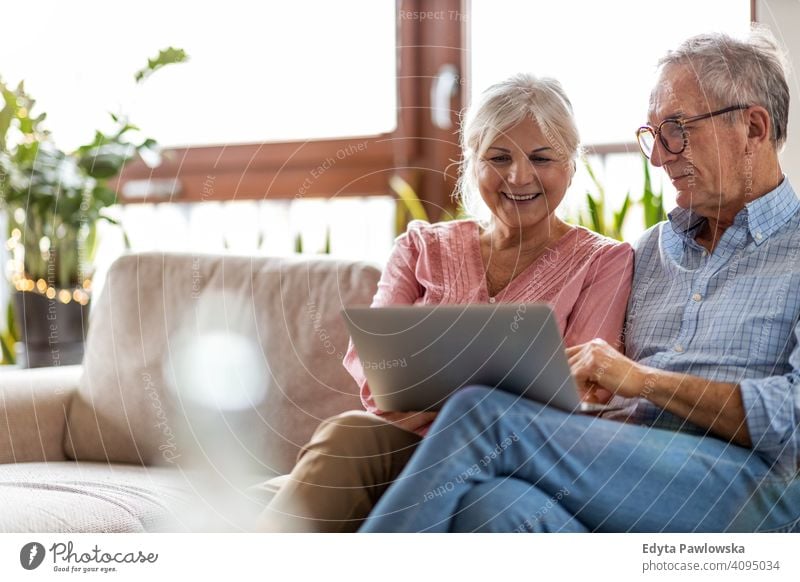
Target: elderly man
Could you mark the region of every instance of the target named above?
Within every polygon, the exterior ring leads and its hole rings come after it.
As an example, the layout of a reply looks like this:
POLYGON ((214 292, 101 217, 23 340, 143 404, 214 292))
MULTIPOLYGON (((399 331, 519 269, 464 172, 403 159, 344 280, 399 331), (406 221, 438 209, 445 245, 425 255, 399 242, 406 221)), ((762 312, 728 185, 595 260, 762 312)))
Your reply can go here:
POLYGON ((638 242, 633 290, 628 309, 625 357, 599 339, 567 350, 574 376, 587 395, 632 399, 624 410, 595 417, 569 414, 483 386, 463 389, 448 402, 405 471, 375 509, 362 531, 795 531, 800 529, 800 322, 800 203, 779 165, 778 152, 786 139, 789 95, 782 60, 772 36, 756 29, 745 42, 721 34, 691 37, 659 62, 660 79, 652 93, 647 125, 637 131, 643 153, 666 172, 678 191, 677 206, 666 221, 647 231, 638 242))

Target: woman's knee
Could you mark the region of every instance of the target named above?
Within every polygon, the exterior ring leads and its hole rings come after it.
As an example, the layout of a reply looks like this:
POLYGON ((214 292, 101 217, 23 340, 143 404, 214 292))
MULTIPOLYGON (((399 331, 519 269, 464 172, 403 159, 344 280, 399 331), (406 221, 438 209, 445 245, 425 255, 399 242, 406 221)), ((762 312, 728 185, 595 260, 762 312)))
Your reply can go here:
POLYGON ((323 420, 319 428, 330 427, 334 430, 345 430, 367 428, 386 421, 377 415, 363 410, 351 410, 336 415, 323 420))
POLYGON ((301 457, 311 449, 333 457, 347 458, 362 457, 382 454, 388 452, 387 447, 397 442, 397 446, 402 446, 408 441, 416 442, 418 438, 411 433, 406 434, 375 414, 363 411, 347 411, 323 421, 301 453, 301 457))

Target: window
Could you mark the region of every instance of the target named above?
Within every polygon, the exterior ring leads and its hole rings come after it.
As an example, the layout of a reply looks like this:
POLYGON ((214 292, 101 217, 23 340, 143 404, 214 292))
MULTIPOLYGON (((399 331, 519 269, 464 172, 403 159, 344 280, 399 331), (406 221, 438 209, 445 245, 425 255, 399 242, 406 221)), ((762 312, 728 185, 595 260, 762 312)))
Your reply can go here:
MULTIPOLYGON (((165 146, 190 146, 299 140, 389 133, 396 127, 395 10, 393 1, 356 0, 277 2, 238 0, 211 2, 144 0, 118 7, 102 0, 73 1, 41 0, 35 9, 48 17, 35 19, 36 31, 28 25, 6 27, 0 38, 3 79, 12 84, 24 79, 40 110, 48 113, 48 124, 58 144, 68 150, 91 139, 93 129, 107 123, 109 111, 127 113, 132 121, 165 146), (160 72, 136 88, 132 74, 166 46, 182 47, 189 53, 191 62, 160 72), (43 38, 49 50, 41 50, 43 38)), ((5 22, 27 22, 31 8, 20 1, 4 6, 5 22)))
POLYGON ((657 3, 634 0, 609 0, 597 2, 527 2, 523 0, 510 0, 501 4, 477 1, 472 3, 471 24, 471 86, 473 96, 492 83, 520 71, 556 77, 562 83, 573 104, 584 144, 635 143, 634 132, 645 120, 649 95, 654 79, 655 64, 662 54, 690 35, 711 30, 738 33, 747 31, 750 21, 750 0, 674 0, 657 3))
MULTIPOLYGON (((641 196, 644 179, 643 163, 633 132, 645 121, 650 91, 655 80, 655 63, 664 52, 692 34, 713 30, 734 33, 745 33, 750 25, 751 5, 750 0, 674 0, 658 3, 635 0, 609 0, 598 2, 527 2, 523 0, 509 0, 501 4, 477 1, 471 3, 471 95, 475 95, 492 83, 520 71, 555 77, 561 82, 572 102, 584 146, 588 149, 587 159, 606 191, 608 211, 619 208, 627 192, 635 202, 641 196)), ((575 220, 578 213, 587 212, 585 194, 596 190, 587 172, 580 166, 568 195, 560 210, 567 219, 575 220)), ((660 170, 652 169, 651 176, 656 191, 663 191, 665 209, 674 208, 675 190, 660 170)), ((634 240, 643 230, 640 207, 632 206, 623 233, 626 240, 634 240)))

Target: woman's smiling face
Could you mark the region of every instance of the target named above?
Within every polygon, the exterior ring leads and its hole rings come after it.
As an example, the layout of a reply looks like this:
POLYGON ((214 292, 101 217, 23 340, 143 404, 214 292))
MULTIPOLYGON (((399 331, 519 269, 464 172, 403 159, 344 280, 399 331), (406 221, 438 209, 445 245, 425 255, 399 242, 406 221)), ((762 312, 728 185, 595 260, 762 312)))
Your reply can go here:
POLYGON ((501 133, 478 160, 477 167, 478 186, 481 196, 496 220, 510 228, 521 229, 547 226, 556 209, 563 199, 574 172, 572 162, 552 146, 534 120, 527 116, 523 121, 501 133))

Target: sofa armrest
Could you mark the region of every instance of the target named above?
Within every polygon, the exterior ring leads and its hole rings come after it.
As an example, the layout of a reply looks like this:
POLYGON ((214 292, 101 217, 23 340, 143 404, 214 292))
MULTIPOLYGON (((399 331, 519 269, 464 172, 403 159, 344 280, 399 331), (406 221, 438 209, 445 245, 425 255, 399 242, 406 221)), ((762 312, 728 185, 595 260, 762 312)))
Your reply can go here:
POLYGON ((38 462, 45 461, 61 461, 66 459, 63 444, 68 407, 77 388, 82 369, 82 365, 46 368, 0 371, 0 463, 38 462))

